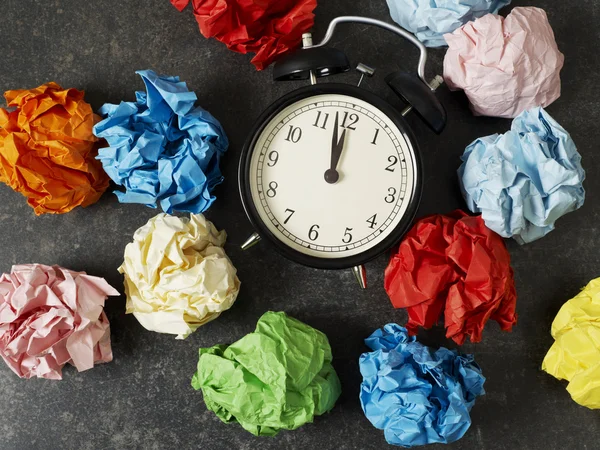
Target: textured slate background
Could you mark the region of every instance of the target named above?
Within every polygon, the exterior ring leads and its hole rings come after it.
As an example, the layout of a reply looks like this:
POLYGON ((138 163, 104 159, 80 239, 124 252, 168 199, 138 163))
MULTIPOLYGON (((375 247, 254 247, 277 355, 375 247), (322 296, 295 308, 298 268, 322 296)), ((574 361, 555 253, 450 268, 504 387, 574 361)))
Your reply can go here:
MULTIPOLYGON (((229 52, 222 44, 202 38, 190 10, 180 14, 165 0, 94 0, 3 0, 0 25, 0 90, 34 87, 53 79, 64 86, 83 89, 96 110, 103 103, 134 99, 134 90, 144 87, 133 71, 146 68, 182 77, 198 95, 200 104, 222 121, 232 143, 223 166, 227 181, 217 189, 218 199, 207 216, 230 235, 227 250, 239 271, 243 289, 234 308, 183 341, 144 330, 133 317, 124 315, 124 297, 109 300, 106 308, 112 327, 114 361, 80 374, 70 366, 64 370, 64 381, 19 380, 7 367, 0 367, 0 449, 133 449, 201 448, 206 449, 288 448, 353 449, 380 448, 386 445, 382 432, 373 428, 363 415, 358 402, 359 380, 358 357, 366 349, 362 340, 376 328, 390 321, 405 323, 405 312, 392 309, 382 286, 385 255, 368 265, 370 289, 360 292, 350 271, 322 272, 291 264, 262 244, 243 254, 238 247, 252 231, 244 215, 237 191, 236 171, 240 148, 256 116, 274 100, 296 86, 272 82, 269 71, 256 73, 246 56, 229 52), (190 387, 198 347, 235 341, 252 330, 259 316, 267 310, 283 310, 328 334, 344 393, 331 413, 294 432, 282 432, 275 438, 256 438, 234 425, 224 425, 205 408, 200 394, 190 387)), ((549 325, 561 305, 600 272, 597 241, 599 179, 594 176, 598 162, 597 135, 600 59, 597 49, 600 0, 569 2, 530 0, 530 4, 546 9, 566 62, 562 74, 563 96, 547 110, 572 134, 583 157, 588 198, 583 208, 558 221, 558 229, 540 241, 521 247, 508 241, 516 274, 519 322, 512 333, 502 333, 494 322, 488 325, 482 343, 463 346, 463 351, 474 352, 487 378, 487 395, 479 400, 472 411, 473 427, 452 449, 537 449, 598 448, 599 415, 572 402, 563 385, 538 369, 550 343, 549 325)), ((102 276, 121 290, 123 280, 116 270, 133 232, 157 212, 142 206, 120 205, 112 194, 105 194, 97 205, 61 216, 36 217, 21 196, 0 185, 0 271, 9 271, 12 264, 34 262, 60 265, 102 276)), ((426 177, 424 196, 419 214, 444 213, 463 206, 455 174, 463 148, 477 137, 507 130, 511 121, 472 117, 463 94, 441 89, 440 96, 448 111, 449 123, 442 137, 433 136, 416 117, 410 117, 424 154, 426 177)), ((363 62, 378 69, 378 75, 363 86, 399 105, 383 81, 383 75, 401 67, 413 68, 417 58, 413 48, 389 34, 358 25, 344 27, 333 44, 347 52, 353 62, 363 62)), ((389 19, 385 0, 321 0, 317 12, 316 36, 321 37, 328 22, 337 15, 354 14, 389 19)), ((431 50, 428 77, 442 71, 443 50, 431 50)), ((439 329, 420 336, 431 345, 448 345, 439 329)), ((340 78, 355 84, 356 73, 340 78)), ((517 0, 512 6, 526 6, 528 2, 517 0)))

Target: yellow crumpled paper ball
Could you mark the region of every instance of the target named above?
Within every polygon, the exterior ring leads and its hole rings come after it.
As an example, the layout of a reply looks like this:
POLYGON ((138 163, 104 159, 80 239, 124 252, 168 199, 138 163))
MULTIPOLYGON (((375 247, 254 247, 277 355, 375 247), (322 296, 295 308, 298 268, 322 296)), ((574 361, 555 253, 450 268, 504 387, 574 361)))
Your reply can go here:
POLYGON ((554 320, 552 326, 551 333, 555 341, 545 357, 542 365, 542 369, 558 379, 565 379, 569 381, 567 389, 575 402, 591 409, 600 409, 600 278, 596 278, 590 282, 578 295, 564 304, 554 320))
POLYGON ((239 292, 240 282, 236 275, 236 270, 223 249, 226 238, 226 231, 218 231, 213 224, 200 214, 192 214, 189 219, 172 216, 163 213, 152 218, 134 233, 134 241, 126 246, 123 263, 118 271, 125 275, 126 313, 132 313, 145 328, 152 331, 177 335, 177 339, 184 339, 201 326, 217 317, 232 306, 239 292))

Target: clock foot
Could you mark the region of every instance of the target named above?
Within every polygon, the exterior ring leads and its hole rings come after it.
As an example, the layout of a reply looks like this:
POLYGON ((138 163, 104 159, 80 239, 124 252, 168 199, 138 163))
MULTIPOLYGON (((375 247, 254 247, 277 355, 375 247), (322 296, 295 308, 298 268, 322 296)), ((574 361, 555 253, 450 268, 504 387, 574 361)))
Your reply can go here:
POLYGON ((359 265, 352 268, 357 280, 359 283, 362 289, 366 289, 367 287, 366 269, 363 265, 359 265))
POLYGON ((255 232, 241 245, 241 250, 246 250, 250 248, 256 244, 261 240, 261 238, 259 234, 255 232))

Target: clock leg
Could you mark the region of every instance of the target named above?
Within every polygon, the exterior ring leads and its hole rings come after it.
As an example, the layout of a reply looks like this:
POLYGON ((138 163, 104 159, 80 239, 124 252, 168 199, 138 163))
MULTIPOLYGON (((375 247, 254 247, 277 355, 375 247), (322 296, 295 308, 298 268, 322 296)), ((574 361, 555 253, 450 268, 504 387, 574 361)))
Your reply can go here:
POLYGON ((241 250, 246 250, 250 248, 256 244, 261 240, 261 238, 259 234, 255 232, 241 245, 241 250))
POLYGON ((362 289, 366 289, 367 287, 366 269, 363 265, 359 265, 352 268, 357 280, 359 283, 362 289))

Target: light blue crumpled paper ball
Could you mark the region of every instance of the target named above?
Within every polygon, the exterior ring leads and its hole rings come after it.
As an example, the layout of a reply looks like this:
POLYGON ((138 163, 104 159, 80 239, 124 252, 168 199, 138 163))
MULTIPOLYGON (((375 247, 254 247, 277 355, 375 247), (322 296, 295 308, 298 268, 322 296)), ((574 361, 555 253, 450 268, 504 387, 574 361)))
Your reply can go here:
POLYGON ((495 14, 503 7, 510 4, 511 0, 386 0, 393 20, 401 26, 416 35, 416 37, 428 47, 439 47, 447 45, 443 35, 447 33, 451 33, 468 22, 484 16, 489 13, 495 14))
POLYGON ((125 191, 114 191, 120 202, 145 204, 156 209, 158 203, 166 213, 181 212, 200 213, 208 209, 215 199, 211 192, 223 180, 218 163, 228 147, 228 139, 219 122, 209 113, 200 107, 193 108, 197 98, 195 93, 189 91, 185 82, 180 82, 179 77, 159 76, 151 70, 135 72, 141 76, 148 92, 136 91, 136 102, 122 102, 118 105, 106 104, 98 111, 104 120, 95 125, 93 134, 108 141, 109 147, 100 149, 98 157, 110 178, 117 184, 124 187, 125 191))
POLYGON ((467 147, 462 157, 463 162, 458 171, 462 193, 471 212, 481 212, 487 227, 504 237, 512 237, 520 244, 531 242, 544 236, 554 229, 554 222, 561 216, 582 207, 586 194, 582 184, 586 176, 581 164, 581 157, 570 135, 543 108, 535 108, 519 114, 512 123, 511 130, 501 136, 497 134, 477 139, 467 147))
POLYGON ((367 418, 377 429, 383 429, 386 440, 390 444, 406 447, 436 443, 451 443, 461 438, 472 424, 469 413, 475 402, 476 397, 485 394, 483 387, 485 380, 472 355, 460 355, 455 351, 442 347, 435 351, 417 342, 414 337, 409 337, 406 328, 391 323, 373 333, 364 343, 374 351, 361 355, 359 363, 363 380, 360 393, 361 406, 367 418))

